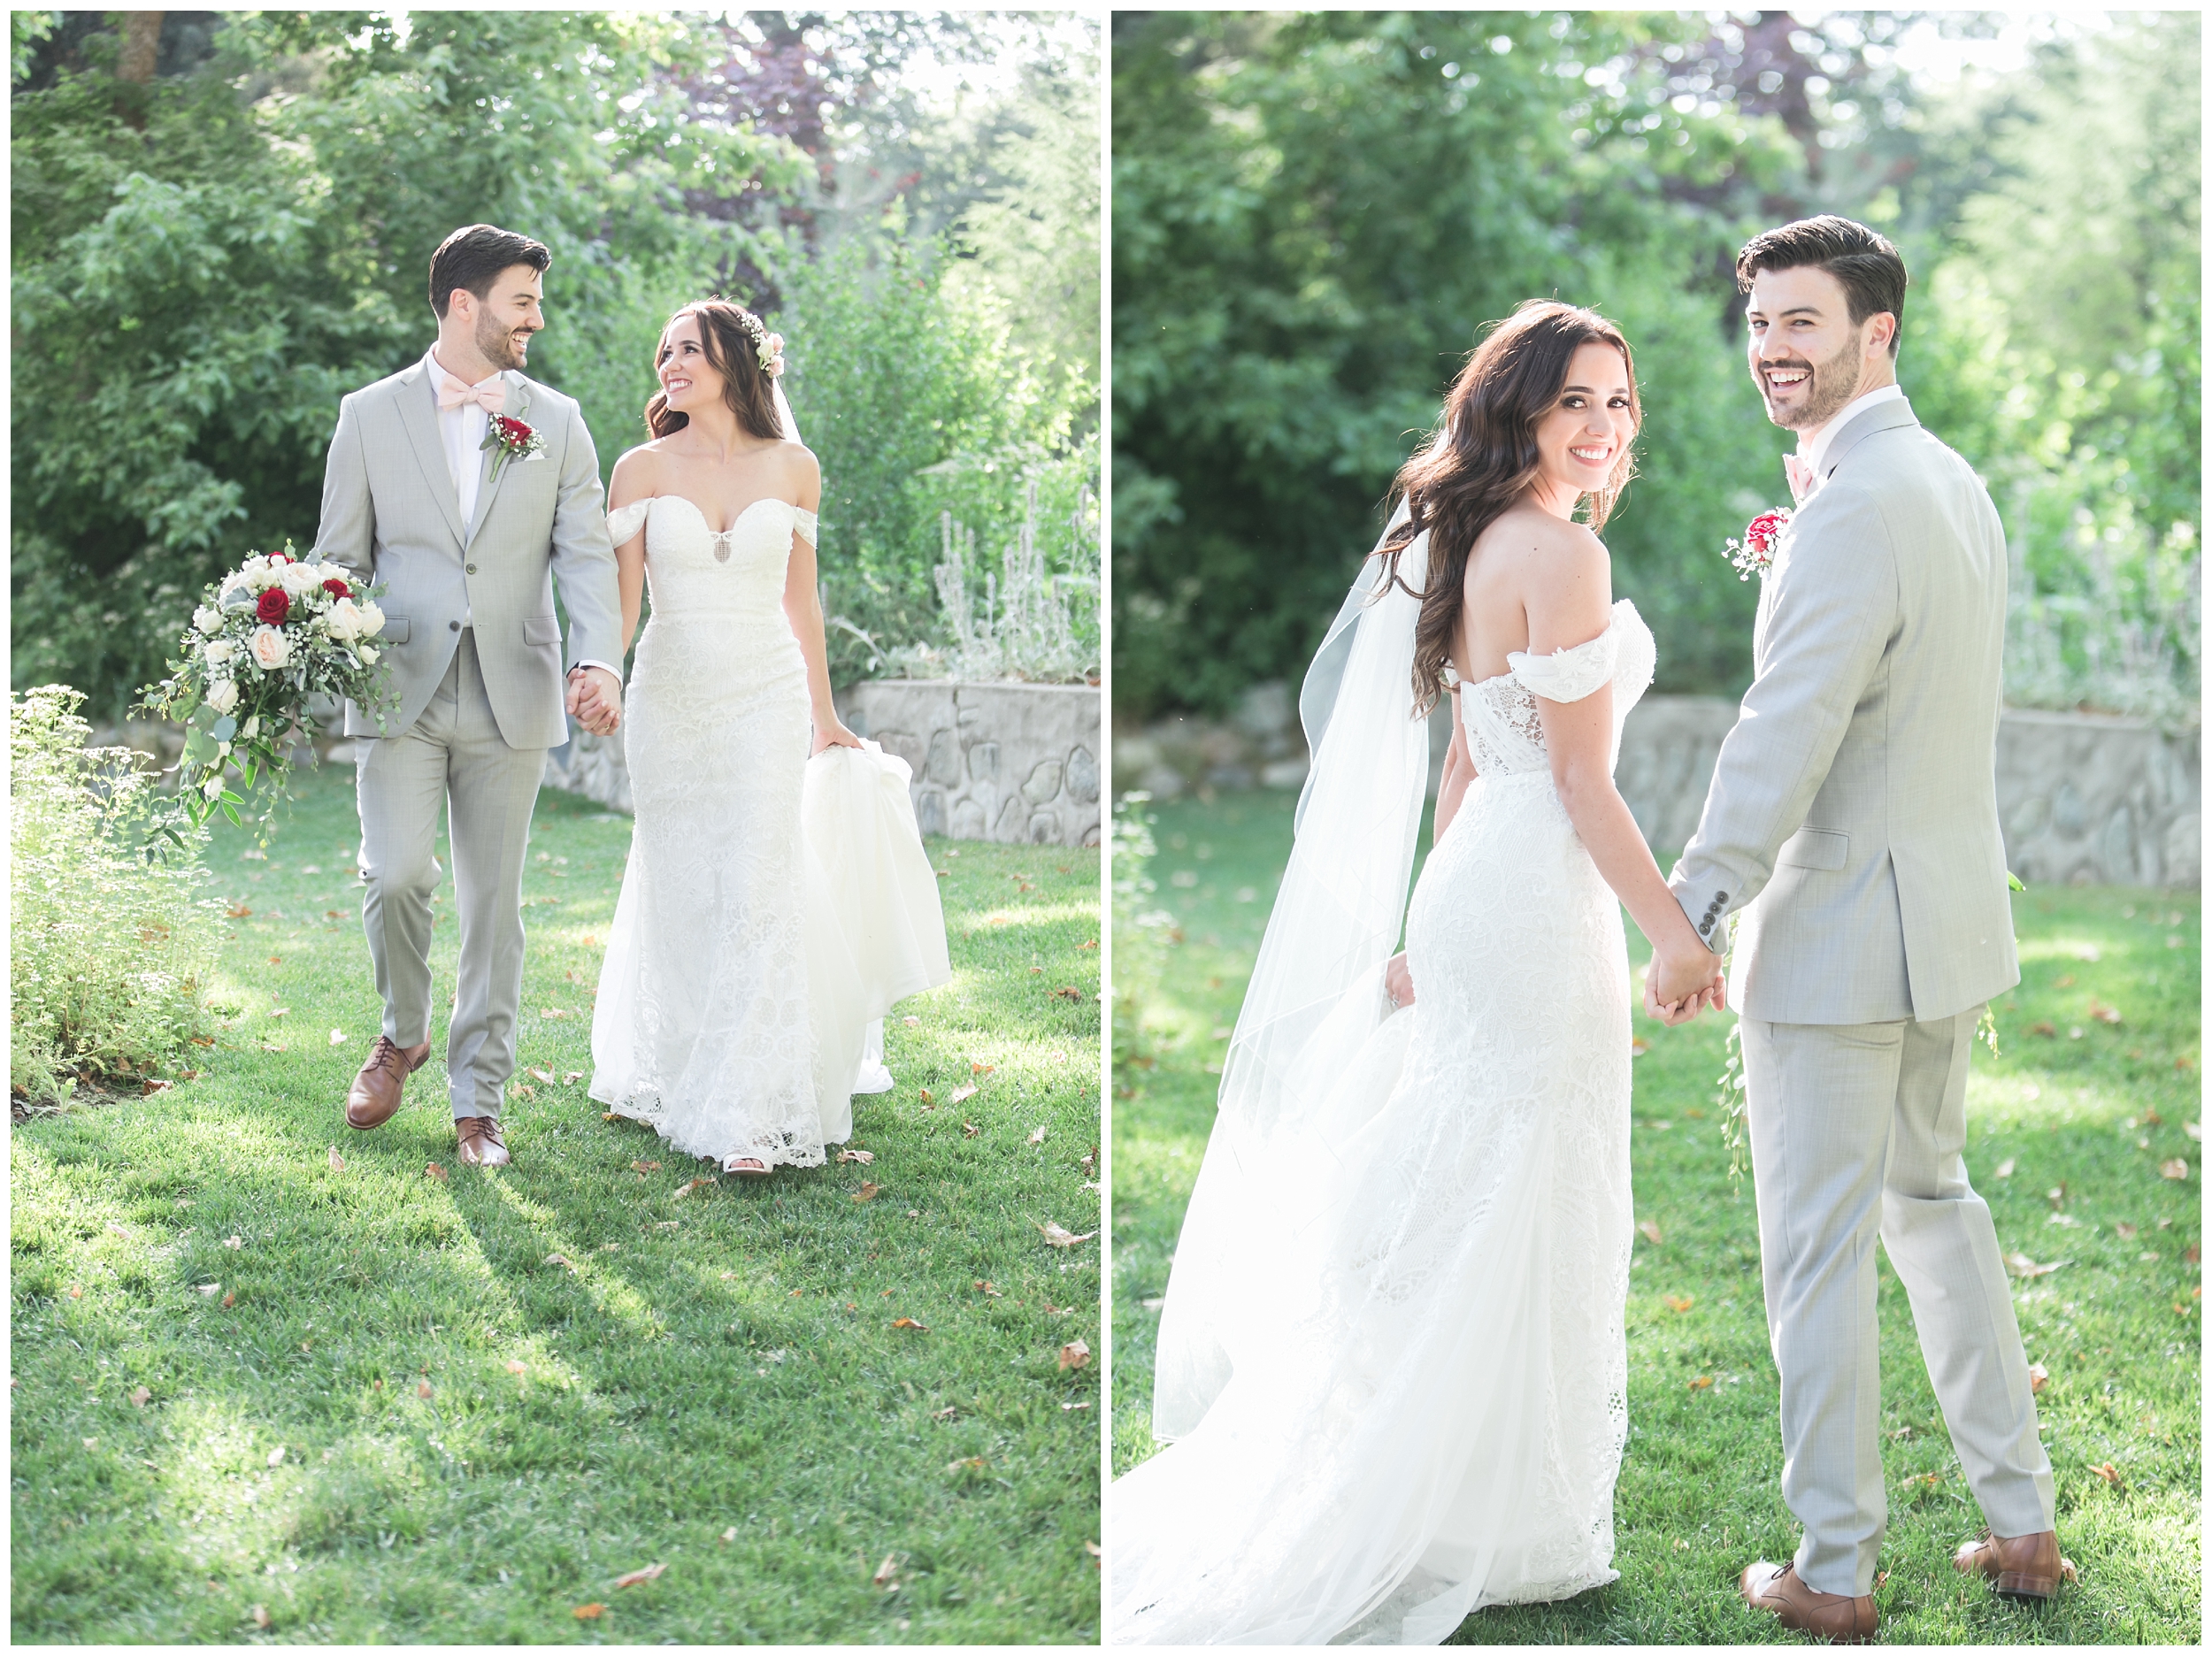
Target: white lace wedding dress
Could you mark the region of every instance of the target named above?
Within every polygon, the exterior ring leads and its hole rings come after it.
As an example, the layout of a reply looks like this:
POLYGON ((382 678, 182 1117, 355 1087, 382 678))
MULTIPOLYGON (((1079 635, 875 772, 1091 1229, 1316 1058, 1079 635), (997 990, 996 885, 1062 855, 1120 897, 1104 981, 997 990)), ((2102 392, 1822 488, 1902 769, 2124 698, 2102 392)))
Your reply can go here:
POLYGON ((1462 687, 1460 707, 1479 778, 1424 867, 1408 912, 1407 947, 1417 1004, 1379 1021, 1312 1122, 1279 1140, 1216 1134, 1176 1258, 1206 1261, 1194 1296, 1203 1332, 1179 1331, 1174 1284, 1162 1327, 1162 1436, 1179 1439, 1111 1485, 1109 1643, 1440 1643, 1484 1604, 1556 1600, 1614 1579, 1611 1497, 1625 1437, 1624 1312, 1633 1225, 1629 1178, 1630 982, 1618 904, 1577 837, 1553 785, 1534 697, 1570 702, 1611 685, 1616 730, 1651 680, 1653 637, 1624 601, 1600 637, 1548 657, 1511 656, 1509 674, 1462 687), (1209 1176, 1265 1188, 1285 1220, 1245 1225, 1252 1206, 1201 1200, 1209 1176))
POLYGON ((619 547, 645 527, 651 617, 637 644, 622 726, 636 824, 594 1008, 592 1099, 653 1126, 677 1149, 702 1156, 813 1167, 851 1132, 850 1095, 862 1089, 870 1024, 899 998, 949 978, 937 886, 914 823, 905 763, 875 749, 830 748, 809 761, 811 728, 803 656, 782 608, 793 533, 815 540, 817 515, 779 499, 757 501, 718 533, 690 500, 669 494, 635 502, 610 514, 610 535, 619 547))

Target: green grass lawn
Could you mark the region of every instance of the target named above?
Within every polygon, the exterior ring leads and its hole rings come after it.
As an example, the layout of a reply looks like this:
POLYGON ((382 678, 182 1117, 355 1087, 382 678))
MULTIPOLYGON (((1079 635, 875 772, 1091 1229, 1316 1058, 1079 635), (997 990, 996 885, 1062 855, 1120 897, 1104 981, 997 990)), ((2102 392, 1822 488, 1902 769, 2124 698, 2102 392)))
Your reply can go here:
MULTIPOLYGON (((856 1145, 874 1160, 688 1187, 712 1170, 587 1099, 591 1003, 630 823, 552 791, 541 796, 525 893, 530 938, 519 1059, 528 1071, 502 1112, 515 1163, 499 1173, 458 1168, 444 1088, 442 1016, 401 1113, 373 1134, 343 1126, 342 1095, 380 1022, 358 909, 350 766, 309 775, 262 861, 235 829, 214 841, 215 889, 239 909, 216 991, 222 1031, 192 1077, 153 1096, 15 1124, 12 1146, 13 1636, 35 1642, 1091 1642, 1097 1629, 1098 1367, 1062 1361, 1070 1343, 1098 1346, 1099 1241, 1049 1246, 1040 1227, 1098 1230, 1098 853, 933 840, 956 976, 898 1008, 886 1040, 896 1091, 856 1100, 856 1145)), ((456 951, 449 881, 441 891, 436 1005, 449 1004, 456 951)))
MULTIPOLYGON (((2047 1609, 2018 1607, 1955 1576, 1949 1554, 1982 1527, 1929 1386, 1902 1290, 1883 1261, 1880 1313, 1890 1520, 1878 1595, 1885 1641, 1901 1643, 2195 1643, 2200 1637, 2199 909, 2196 893, 2055 887, 2015 897, 2024 981, 1997 1006, 2001 1055, 1978 1048, 1970 1097, 1969 1171, 1991 1204, 2004 1248, 2061 1269, 2015 1284, 2028 1356, 2049 1373, 2038 1399, 2057 1481, 2059 1534, 2081 1580, 2047 1609)), ((1638 1242, 1627 1313, 1632 1434, 1616 1498, 1618 1583, 1559 1606, 1490 1609, 1468 1620, 1456 1643, 1753 1643, 1793 1638, 1738 1602, 1733 1583, 1751 1558, 1789 1559, 1800 1533, 1778 1494, 1778 1383, 1767 1347, 1749 1173, 1734 1187, 1715 1097, 1728 1019, 1709 1017, 1671 1031, 1638 1016, 1632 1145, 1636 1212, 1663 1240, 1638 1242)), ((1179 915, 1181 932, 1132 1057, 1114 1077, 1114 1468, 1118 1472, 1150 1453, 1149 1389, 1156 1305, 1212 1118, 1218 1070, 1290 840, 1292 795, 1248 794, 1156 808, 1158 902, 1179 915)), ((1631 956, 1640 969, 1648 951, 1630 925, 1631 956)))

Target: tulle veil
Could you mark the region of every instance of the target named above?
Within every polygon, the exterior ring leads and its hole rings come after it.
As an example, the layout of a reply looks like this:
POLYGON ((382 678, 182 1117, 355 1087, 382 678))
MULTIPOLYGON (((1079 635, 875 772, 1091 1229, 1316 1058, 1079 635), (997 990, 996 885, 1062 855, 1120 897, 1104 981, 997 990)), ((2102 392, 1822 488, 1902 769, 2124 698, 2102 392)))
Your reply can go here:
MULTIPOLYGON (((1274 1176, 1294 1145, 1309 1161, 1334 1154, 1318 1128, 1332 1086, 1391 1012, 1380 979, 1402 924, 1428 777, 1428 731, 1412 711, 1413 643, 1430 543, 1425 530, 1402 553, 1395 583, 1382 556, 1367 558, 1316 656, 1300 692, 1300 714, 1313 759, 1297 809, 1295 839, 1225 1062, 1217 1118, 1179 1238, 1158 1329, 1154 1399, 1155 1436, 1171 1441, 1194 1430, 1228 1380, 1242 1331, 1264 1326, 1282 1284, 1283 1248, 1298 1223, 1298 1207, 1274 1176)), ((1402 502, 1375 550, 1409 512, 1402 502)))

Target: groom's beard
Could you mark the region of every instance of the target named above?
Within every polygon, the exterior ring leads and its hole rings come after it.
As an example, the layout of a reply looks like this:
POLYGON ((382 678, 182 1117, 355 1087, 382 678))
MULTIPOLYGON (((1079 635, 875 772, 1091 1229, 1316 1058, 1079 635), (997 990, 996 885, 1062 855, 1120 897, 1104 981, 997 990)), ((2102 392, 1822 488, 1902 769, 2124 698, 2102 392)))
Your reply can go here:
POLYGON ((1855 330, 1838 351, 1824 363, 1816 364, 1805 360, 1762 363, 1759 386, 1771 422, 1786 429, 1808 431, 1821 428, 1855 397, 1865 374, 1859 330, 1855 330), (1807 368, 1811 377, 1801 384, 1803 400, 1792 407, 1779 410, 1768 394, 1766 369, 1807 368))
POLYGON ((499 370, 522 370, 526 364, 526 348, 530 331, 515 329, 487 318, 479 325, 474 342, 480 354, 499 370), (519 334, 522 343, 516 342, 519 334))

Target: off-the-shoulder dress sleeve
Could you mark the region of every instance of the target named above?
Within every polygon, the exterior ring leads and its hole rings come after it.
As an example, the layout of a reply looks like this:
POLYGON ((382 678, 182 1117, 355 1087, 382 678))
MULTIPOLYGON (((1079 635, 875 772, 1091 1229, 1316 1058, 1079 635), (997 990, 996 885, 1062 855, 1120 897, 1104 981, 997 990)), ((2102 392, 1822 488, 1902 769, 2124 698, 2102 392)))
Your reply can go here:
POLYGON ((1517 652, 1508 654, 1508 667, 1517 680, 1532 694, 1556 702, 1577 702, 1613 680, 1618 641, 1617 628, 1610 622, 1605 631, 1585 643, 1542 656, 1517 652))
POLYGON ((647 522, 653 497, 649 497, 613 510, 608 516, 608 527, 611 542, 618 548, 635 536, 647 522))
POLYGON ((819 522, 818 514, 814 511, 794 506, 795 532, 810 545, 818 547, 818 536, 819 522))

